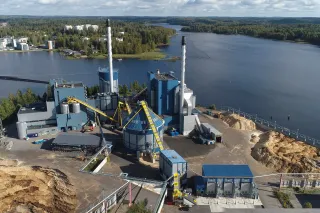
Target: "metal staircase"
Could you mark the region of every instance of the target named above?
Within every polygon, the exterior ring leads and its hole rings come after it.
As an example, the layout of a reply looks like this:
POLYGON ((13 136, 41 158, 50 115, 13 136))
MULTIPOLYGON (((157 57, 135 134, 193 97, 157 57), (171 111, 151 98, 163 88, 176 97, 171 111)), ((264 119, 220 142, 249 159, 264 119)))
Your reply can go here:
POLYGON ((118 122, 118 121, 109 116, 103 112, 101 110, 94 107, 85 102, 73 97, 69 97, 68 96, 67 101, 69 104, 72 103, 76 102, 79 103, 84 106, 90 109, 94 112, 98 113, 103 116, 111 120, 111 121, 118 122))
POLYGON ((156 141, 160 150, 164 150, 163 145, 157 130, 153 121, 149 112, 149 109, 145 101, 140 101, 140 103, 146 115, 149 125, 151 128, 154 135, 156 141))

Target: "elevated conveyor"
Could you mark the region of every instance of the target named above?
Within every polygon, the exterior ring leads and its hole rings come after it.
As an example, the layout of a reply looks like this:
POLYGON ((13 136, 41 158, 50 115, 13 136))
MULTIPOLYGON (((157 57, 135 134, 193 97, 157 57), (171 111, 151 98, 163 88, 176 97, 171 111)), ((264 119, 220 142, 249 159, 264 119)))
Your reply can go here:
POLYGON ((160 150, 164 150, 162 141, 161 140, 157 130, 153 121, 151 117, 149 112, 148 107, 145 101, 140 101, 140 103, 146 115, 148 122, 148 123, 151 128, 154 135, 156 141, 160 150))
POLYGON ((73 97, 68 97, 67 101, 68 103, 72 103, 76 102, 90 109, 94 112, 99 114, 107 118, 112 121, 116 122, 117 123, 118 121, 109 116, 99 109, 96 108, 92 106, 85 102, 73 97))
POLYGON ((198 115, 195 116, 196 120, 196 123, 198 130, 200 133, 201 134, 205 133, 204 132, 199 119, 198 115))
POLYGON ((125 101, 125 105, 129 115, 132 113, 132 110, 127 101, 125 101))

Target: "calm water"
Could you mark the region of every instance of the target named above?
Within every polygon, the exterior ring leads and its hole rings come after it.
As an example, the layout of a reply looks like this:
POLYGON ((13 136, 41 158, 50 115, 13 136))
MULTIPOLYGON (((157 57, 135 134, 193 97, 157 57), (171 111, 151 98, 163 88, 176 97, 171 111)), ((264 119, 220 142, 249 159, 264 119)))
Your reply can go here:
MULTIPOLYGON (((267 119, 271 116, 278 123, 293 129, 299 128, 301 132, 314 137, 320 138, 319 124, 320 120, 320 48, 311 45, 290 43, 259 39, 242 36, 230 36, 200 33, 180 33, 171 39, 171 45, 163 50, 170 55, 180 55, 180 43, 182 34, 187 35, 187 61, 186 82, 189 87, 193 89, 197 97, 197 104, 208 105, 214 103, 219 106, 224 105, 231 106, 267 119), (291 121, 287 120, 287 115, 291 115, 291 121)), ((98 83, 97 68, 107 66, 107 60, 66 60, 57 53, 39 52, 33 53, 0 53, 0 74, 18 76, 42 80, 61 77, 67 80, 81 81, 90 86, 98 83)), ((143 82, 147 82, 147 72, 159 69, 164 72, 174 71, 180 79, 180 61, 174 62, 154 61, 124 60, 120 62, 114 60, 114 67, 119 69, 119 83, 123 84, 136 80, 143 82)), ((44 92, 45 86, 40 84, 24 83, 19 83, 8 81, 0 81, 0 97, 6 97, 10 92, 15 93, 17 89, 23 89, 30 87, 38 92, 44 92)), ((180 26, 171 26, 178 29, 180 26)))

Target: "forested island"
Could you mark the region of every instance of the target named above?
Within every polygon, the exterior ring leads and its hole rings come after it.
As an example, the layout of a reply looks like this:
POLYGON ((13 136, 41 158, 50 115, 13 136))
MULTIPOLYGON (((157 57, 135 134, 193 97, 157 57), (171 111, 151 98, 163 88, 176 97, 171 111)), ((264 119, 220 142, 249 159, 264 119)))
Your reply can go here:
MULTIPOLYGON (((106 24, 106 18, 102 17, 34 17, 0 17, 0 21, 5 21, 8 23, 7 27, 0 28, 0 37, 12 36, 17 37, 28 37, 28 44, 35 46, 45 45, 46 41, 50 40, 54 41, 56 49, 68 49, 81 52, 81 54, 90 58, 105 58, 107 53, 106 24), (88 27, 84 27, 80 30, 74 26, 85 26, 88 25, 94 25, 98 28, 88 27), (71 29, 66 29, 66 26, 73 26, 71 29)), ((154 59, 160 59, 166 56, 156 48, 160 46, 169 45, 171 35, 176 34, 175 30, 157 26, 153 26, 147 25, 138 21, 122 20, 112 20, 112 37, 113 53, 115 58, 131 58, 154 59)))
POLYGON ((316 45, 320 45, 320 18, 174 18, 165 20, 171 24, 176 24, 184 26, 180 31, 191 32, 206 32, 219 34, 234 35, 234 34, 245 35, 260 38, 279 40, 285 41, 302 42, 308 43, 316 45))

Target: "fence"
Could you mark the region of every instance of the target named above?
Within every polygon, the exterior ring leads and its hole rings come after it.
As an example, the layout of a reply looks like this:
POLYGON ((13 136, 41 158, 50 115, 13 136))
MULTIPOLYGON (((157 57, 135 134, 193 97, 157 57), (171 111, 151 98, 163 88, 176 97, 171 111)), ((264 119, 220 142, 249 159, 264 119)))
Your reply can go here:
POLYGON ((282 133, 287 136, 296 138, 298 140, 309 144, 318 148, 320 148, 320 140, 310 137, 304 134, 299 133, 299 130, 294 131, 280 125, 275 122, 277 121, 270 121, 257 117, 257 115, 253 115, 245 112, 240 111, 240 109, 235 109, 231 107, 226 106, 222 106, 219 110, 224 111, 226 111, 234 113, 251 120, 258 124, 260 124, 269 127, 269 128, 282 133))
POLYGON ((126 196, 126 194, 125 193, 128 187, 129 182, 126 182, 125 184, 116 190, 111 194, 106 196, 104 190, 98 197, 96 202, 92 204, 82 212, 86 213, 107 213, 110 208, 115 205, 116 205, 119 200, 124 196, 126 196))

